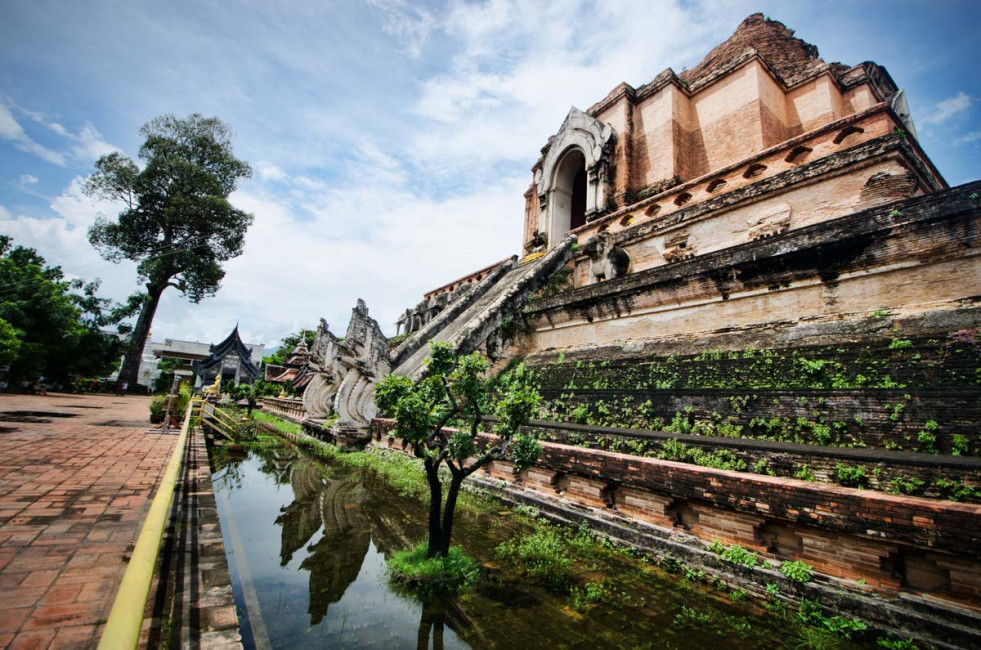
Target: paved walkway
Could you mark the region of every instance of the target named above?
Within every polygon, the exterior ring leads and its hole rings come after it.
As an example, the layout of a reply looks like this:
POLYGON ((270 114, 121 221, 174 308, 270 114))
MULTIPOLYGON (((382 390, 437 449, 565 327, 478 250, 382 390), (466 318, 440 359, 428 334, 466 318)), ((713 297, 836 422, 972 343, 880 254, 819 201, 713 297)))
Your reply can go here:
POLYGON ((148 397, 81 396, 53 394, 48 396, 0 396, 0 648, 59 648, 95 646, 156 486, 178 436, 148 435, 148 397))

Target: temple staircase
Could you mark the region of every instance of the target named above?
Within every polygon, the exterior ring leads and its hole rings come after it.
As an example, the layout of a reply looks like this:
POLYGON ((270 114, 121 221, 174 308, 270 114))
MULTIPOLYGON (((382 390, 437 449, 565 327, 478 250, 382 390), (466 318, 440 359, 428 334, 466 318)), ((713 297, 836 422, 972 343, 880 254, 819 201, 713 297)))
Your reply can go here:
POLYGON ((478 349, 502 324, 505 318, 518 312, 529 296, 537 291, 572 258, 576 237, 571 235, 542 257, 521 262, 514 258, 502 265, 485 279, 465 298, 455 302, 451 308, 441 313, 394 350, 391 356, 393 372, 417 380, 425 375, 425 359, 429 356, 429 342, 448 342, 457 354, 468 354, 478 349))

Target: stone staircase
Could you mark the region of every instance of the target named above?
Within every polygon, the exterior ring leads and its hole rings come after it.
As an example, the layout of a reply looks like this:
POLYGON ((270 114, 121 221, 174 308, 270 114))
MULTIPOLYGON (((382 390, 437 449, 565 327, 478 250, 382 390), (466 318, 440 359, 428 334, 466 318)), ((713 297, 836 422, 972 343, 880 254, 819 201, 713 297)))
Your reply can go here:
POLYGON ((449 342, 457 354, 468 354, 479 348, 502 323, 506 317, 519 311, 529 296, 543 287, 546 282, 572 258, 576 237, 572 234, 543 256, 523 263, 512 260, 499 267, 499 271, 486 278, 452 312, 446 311, 417 332, 392 353, 393 372, 417 380, 425 375, 425 359, 429 356, 429 342, 449 342))

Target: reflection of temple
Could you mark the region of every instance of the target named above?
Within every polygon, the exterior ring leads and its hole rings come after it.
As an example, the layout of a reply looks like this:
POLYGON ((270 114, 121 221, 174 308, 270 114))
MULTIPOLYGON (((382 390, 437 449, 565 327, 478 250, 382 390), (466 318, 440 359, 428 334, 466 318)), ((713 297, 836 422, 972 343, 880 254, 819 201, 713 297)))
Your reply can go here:
POLYGON ((359 483, 338 480, 330 483, 319 497, 320 513, 324 525, 322 538, 308 548, 311 554, 302 562, 301 568, 310 571, 309 611, 312 625, 318 624, 324 617, 330 604, 340 601, 348 587, 358 576, 371 539, 371 524, 359 507, 367 498, 367 492, 359 483))
POLYGON ((301 561, 300 568, 310 572, 309 587, 309 610, 312 626, 321 623, 330 604, 340 601, 348 587, 358 576, 371 539, 371 525, 360 506, 367 498, 367 492, 359 483, 341 480, 324 481, 317 463, 299 460, 293 463, 289 473, 290 483, 294 492, 294 501, 283 509, 276 523, 282 526, 281 541, 281 565, 286 566, 292 559, 294 553, 310 542, 316 533, 322 530, 322 537, 308 548, 309 555, 301 561))
POLYGON ((319 497, 324 489, 324 482, 316 465, 312 463, 296 462, 290 467, 289 480, 294 492, 294 501, 288 506, 282 509, 282 513, 275 522, 282 526, 281 557, 281 565, 286 566, 292 558, 293 553, 303 547, 321 527, 319 497))
MULTIPOLYGON (((424 535, 425 520, 416 516, 407 516, 404 503, 388 507, 376 500, 375 507, 365 507, 371 499, 372 482, 363 483, 364 476, 353 480, 324 478, 322 466, 316 461, 300 458, 284 458, 267 451, 263 454, 264 466, 274 470, 279 483, 289 483, 294 493, 293 502, 282 508, 276 523, 281 526, 281 566, 291 563, 295 553, 307 545, 307 555, 300 563, 300 569, 309 571, 309 612, 311 625, 319 625, 326 616, 330 605, 339 602, 360 573, 371 544, 385 557, 410 546, 424 535), (318 532, 323 533, 316 542, 309 544, 318 532)), ((419 647, 429 647, 430 637, 435 647, 441 647, 444 628, 449 627, 461 638, 477 645, 487 645, 483 632, 475 624, 463 605, 455 599, 426 601, 422 607, 418 631, 419 647)))

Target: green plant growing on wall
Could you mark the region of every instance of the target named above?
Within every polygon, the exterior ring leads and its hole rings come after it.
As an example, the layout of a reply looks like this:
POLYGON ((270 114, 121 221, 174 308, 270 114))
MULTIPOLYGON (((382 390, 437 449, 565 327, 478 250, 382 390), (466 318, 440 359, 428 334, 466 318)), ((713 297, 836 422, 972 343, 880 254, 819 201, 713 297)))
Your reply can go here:
POLYGON ((813 473, 807 464, 803 464, 794 474, 794 478, 801 480, 810 481, 814 481, 815 477, 813 473))
POLYGON ((952 451, 952 455, 958 456, 965 455, 969 455, 969 440, 967 436, 960 434, 954 434, 951 441, 952 451))
POLYGON ((857 466, 850 466, 838 463, 835 472, 836 479, 841 485, 863 489, 868 488, 869 484, 869 479, 862 468, 857 466))
POLYGON ((769 466, 770 460, 769 458, 760 458, 754 465, 754 473, 772 476, 777 476, 777 472, 769 466))
POLYGON ((919 450, 935 454, 939 452, 936 446, 937 440, 936 433, 940 428, 937 422, 933 420, 928 420, 924 425, 923 429, 917 433, 917 439, 921 446, 919 450))
POLYGON ((758 566, 761 562, 757 556, 756 552, 750 551, 738 545, 732 545, 725 548, 720 555, 722 559, 730 562, 751 568, 758 566))
POLYGON ((464 479, 492 460, 512 456, 517 470, 530 465, 541 452, 541 444, 529 436, 518 433, 518 429, 529 421, 541 399, 533 385, 531 372, 522 364, 496 379, 494 393, 490 392, 490 380, 485 377, 488 361, 478 353, 456 356, 448 343, 432 343, 424 378, 416 382, 406 377, 392 374, 385 377, 376 388, 376 401, 382 411, 395 419, 395 432, 412 445, 413 452, 424 464, 430 495, 426 557, 448 556, 457 498, 464 479), (500 420, 493 430, 498 438, 483 449, 478 449, 477 438, 484 414, 490 412, 500 420), (443 506, 443 480, 440 475, 441 466, 449 470, 450 478, 443 506), (446 428, 451 421, 462 425, 457 431, 446 428))
POLYGON ((977 501, 981 500, 981 488, 948 479, 942 478, 934 481, 931 487, 941 498, 947 499, 953 501, 977 501))
POLYGON ((810 581, 813 577, 813 567, 805 562, 796 560, 792 561, 787 561, 782 563, 779 568, 780 572, 791 580, 800 583, 805 583, 810 581))
POLYGON ((890 491, 896 494, 912 495, 921 493, 925 485, 925 481, 912 477, 900 477, 893 478, 890 482, 890 491))

